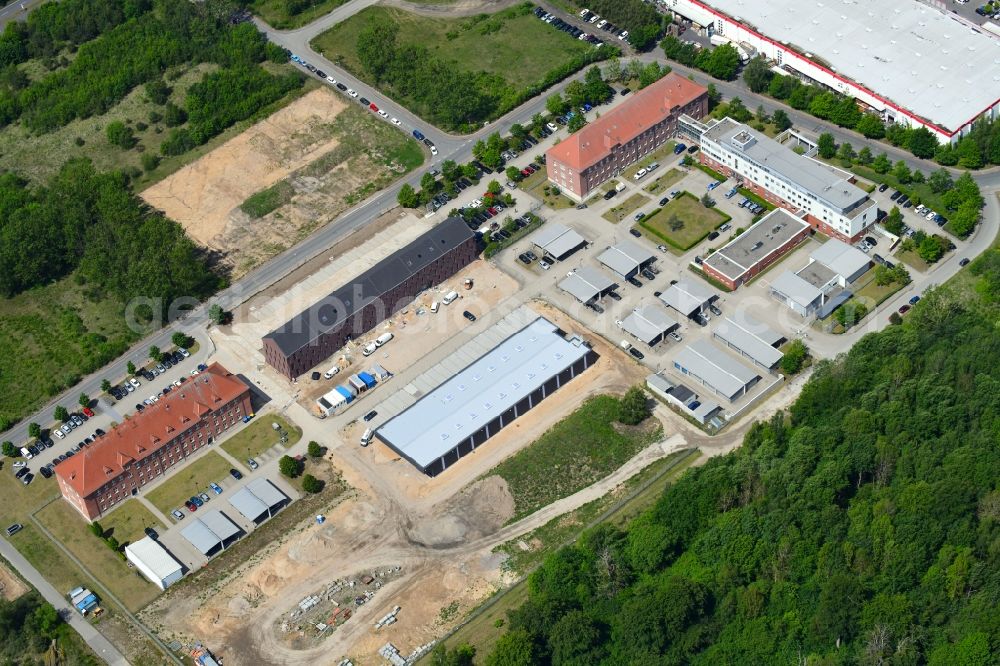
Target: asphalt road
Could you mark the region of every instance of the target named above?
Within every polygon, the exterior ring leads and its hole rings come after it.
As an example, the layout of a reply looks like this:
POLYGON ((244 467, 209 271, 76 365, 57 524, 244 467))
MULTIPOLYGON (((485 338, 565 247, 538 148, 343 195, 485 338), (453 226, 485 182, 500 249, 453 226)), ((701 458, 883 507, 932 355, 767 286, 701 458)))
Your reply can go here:
POLYGON ((55 589, 6 539, 0 537, 0 554, 42 595, 81 636, 100 658, 113 666, 128 666, 129 662, 125 658, 111 643, 71 607, 66 598, 55 589))

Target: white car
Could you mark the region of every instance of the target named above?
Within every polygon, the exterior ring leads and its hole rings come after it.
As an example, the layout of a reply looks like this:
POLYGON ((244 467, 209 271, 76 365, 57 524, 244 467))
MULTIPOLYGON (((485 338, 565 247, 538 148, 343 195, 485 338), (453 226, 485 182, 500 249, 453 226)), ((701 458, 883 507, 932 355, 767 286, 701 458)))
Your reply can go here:
POLYGON ((358 97, 358 93, 349 87, 347 90, 347 94, 353 98, 357 98, 358 97))
POLYGON ((600 16, 595 14, 594 16, 589 19, 589 23, 593 24, 594 23, 600 20, 601 18, 600 16))
POLYGON ((589 36, 589 34, 587 33, 581 33, 581 35, 577 38, 580 40, 586 40, 589 36))
POLYGON ((52 432, 58 439, 62 439, 65 438, 65 434, 63 433, 61 429, 53 429, 52 432))
POLYGON ((381 109, 376 113, 383 118, 387 119, 388 118, 388 114, 383 110, 381 109))
POLYGON ((619 329, 623 329, 624 327, 623 321, 619 320, 615 320, 615 324, 619 329))
POLYGON ((431 153, 435 156, 438 155, 438 151, 436 147, 437 146, 431 146, 430 149, 431 153))
POLYGON ((125 383, 124 387, 128 393, 132 393, 137 389, 130 383, 125 383))
POLYGON ((629 34, 627 30, 624 31, 623 31, 619 34, 618 39, 621 41, 625 41, 623 40, 627 39, 629 34))
POLYGON ((178 350, 181 355, 185 358, 189 358, 190 354, 188 350, 184 348, 179 348, 178 350))
POLYGON ((72 427, 68 424, 63 424, 60 429, 63 434, 66 435, 70 434, 72 427))
POLYGON ((334 85, 336 85, 337 81, 331 76, 327 76, 326 79, 328 82, 334 85))
POLYGON ((933 220, 937 214, 933 211, 928 209, 928 211, 925 216, 925 219, 929 220, 933 220))
POLYGON ((540 261, 539 265, 543 270, 547 270, 550 268, 550 264, 547 261, 544 260, 540 261))
POLYGON ((471 206, 477 208, 482 206, 484 202, 480 199, 475 199, 471 202, 471 206))
POLYGON ((134 377, 133 377, 129 379, 129 385, 133 387, 133 389, 136 388, 140 387, 141 385, 138 379, 134 377))
POLYGON ((551 122, 546 123, 546 127, 549 131, 554 132, 558 131, 558 126, 551 122))
POLYGON ((401 126, 401 122, 396 118, 394 117, 390 119, 391 123, 396 126, 401 126))
POLYGON ((27 462, 23 461, 18 461, 13 463, 12 468, 17 469, 22 468, 27 466, 27 462))

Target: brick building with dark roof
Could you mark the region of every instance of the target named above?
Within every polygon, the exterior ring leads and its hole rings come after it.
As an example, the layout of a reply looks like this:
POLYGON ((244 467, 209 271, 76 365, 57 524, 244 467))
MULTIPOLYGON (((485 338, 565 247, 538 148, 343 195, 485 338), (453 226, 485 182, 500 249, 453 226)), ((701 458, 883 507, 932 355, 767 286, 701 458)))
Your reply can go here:
POLYGON ((675 73, 670 73, 554 146, 546 152, 546 166, 548 179, 574 200, 581 201, 591 192, 607 180, 620 174, 624 168, 657 149, 675 134, 677 118, 684 113, 699 120, 708 113, 707 89, 675 73))
POLYGON ((163 475, 170 467, 186 458, 252 413, 249 386, 215 362, 202 373, 190 378, 151 406, 129 418, 93 443, 55 467, 55 473, 62 496, 90 521, 95 520, 126 499, 136 494, 140 488, 163 475))
POLYGON ((406 306, 421 292, 449 278, 476 259, 478 247, 475 235, 461 218, 448 218, 404 247, 398 250, 262 338, 264 355, 268 363, 287 378, 292 379, 307 372, 345 345, 349 340, 358 338, 406 306))

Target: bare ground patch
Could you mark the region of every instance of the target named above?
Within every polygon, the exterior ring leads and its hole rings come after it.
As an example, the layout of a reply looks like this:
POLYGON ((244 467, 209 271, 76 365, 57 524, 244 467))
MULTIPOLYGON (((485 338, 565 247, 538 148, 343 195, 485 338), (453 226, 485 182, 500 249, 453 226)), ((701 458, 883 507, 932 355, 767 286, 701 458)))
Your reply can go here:
POLYGON ((9 601, 15 600, 28 591, 27 585, 11 571, 5 562, 0 561, 0 596, 9 601))

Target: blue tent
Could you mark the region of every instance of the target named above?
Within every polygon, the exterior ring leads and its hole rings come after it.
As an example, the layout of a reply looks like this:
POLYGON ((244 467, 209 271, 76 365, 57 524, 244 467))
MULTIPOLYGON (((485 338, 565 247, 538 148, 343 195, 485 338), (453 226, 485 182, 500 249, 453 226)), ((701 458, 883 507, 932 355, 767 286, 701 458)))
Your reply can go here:
POLYGON ((346 400, 349 404, 355 397, 354 393, 345 386, 341 385, 336 387, 336 391, 342 395, 346 400))
POLYGON ((364 382, 368 389, 375 387, 377 383, 375 377, 368 373, 364 372, 361 372, 356 376, 364 382))

